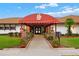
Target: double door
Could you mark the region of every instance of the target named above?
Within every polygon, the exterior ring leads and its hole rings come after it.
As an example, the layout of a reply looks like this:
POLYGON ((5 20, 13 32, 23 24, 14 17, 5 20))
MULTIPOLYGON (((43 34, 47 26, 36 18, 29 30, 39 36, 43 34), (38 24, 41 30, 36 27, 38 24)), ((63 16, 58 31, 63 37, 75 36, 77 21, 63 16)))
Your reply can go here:
POLYGON ((41 27, 35 27, 34 30, 35 34, 41 34, 41 27))

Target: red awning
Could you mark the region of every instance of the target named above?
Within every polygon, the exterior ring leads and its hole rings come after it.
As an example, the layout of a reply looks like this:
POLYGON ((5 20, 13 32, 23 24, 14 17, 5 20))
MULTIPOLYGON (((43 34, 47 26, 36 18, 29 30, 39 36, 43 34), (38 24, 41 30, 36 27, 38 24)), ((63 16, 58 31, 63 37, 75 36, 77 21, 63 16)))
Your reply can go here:
POLYGON ((59 23, 59 21, 55 18, 49 15, 45 14, 32 14, 30 15, 29 15, 25 17, 21 20, 20 19, 19 23, 32 24, 52 24, 59 23))

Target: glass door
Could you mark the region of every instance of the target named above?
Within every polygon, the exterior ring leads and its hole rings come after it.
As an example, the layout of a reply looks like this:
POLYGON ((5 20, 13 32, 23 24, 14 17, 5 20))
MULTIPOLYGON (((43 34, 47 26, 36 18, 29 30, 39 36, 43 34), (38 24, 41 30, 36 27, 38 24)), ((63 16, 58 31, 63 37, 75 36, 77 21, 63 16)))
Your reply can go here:
POLYGON ((41 34, 41 27, 35 27, 35 34, 41 34))

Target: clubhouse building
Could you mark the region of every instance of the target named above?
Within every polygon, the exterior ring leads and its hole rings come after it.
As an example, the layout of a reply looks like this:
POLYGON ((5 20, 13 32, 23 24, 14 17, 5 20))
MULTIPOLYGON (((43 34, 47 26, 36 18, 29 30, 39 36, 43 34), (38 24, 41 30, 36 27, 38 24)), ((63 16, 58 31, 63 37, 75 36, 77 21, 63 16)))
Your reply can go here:
POLYGON ((12 18, 0 19, 0 34, 7 34, 11 32, 18 32, 18 33, 24 30, 21 29, 23 29, 28 32, 31 32, 35 34, 42 34, 43 33, 52 31, 57 32, 61 32, 62 34, 66 34, 67 32, 67 28, 65 27, 65 23, 64 25, 66 19, 69 18, 73 18, 76 23, 72 28, 71 28, 73 33, 79 34, 79 17, 77 16, 68 16, 61 18, 55 18, 49 15, 45 14, 30 14, 32 15, 28 15, 23 18, 12 18))

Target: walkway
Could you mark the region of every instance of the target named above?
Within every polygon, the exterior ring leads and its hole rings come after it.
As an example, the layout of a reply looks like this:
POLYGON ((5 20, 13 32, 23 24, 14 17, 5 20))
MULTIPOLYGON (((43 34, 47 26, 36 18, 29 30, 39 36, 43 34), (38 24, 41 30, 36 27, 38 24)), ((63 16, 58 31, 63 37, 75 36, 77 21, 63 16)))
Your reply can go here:
POLYGON ((52 49, 50 47, 50 43, 41 35, 35 35, 31 42, 30 43, 28 47, 28 49, 52 49))
POLYGON ((51 48, 51 47, 48 41, 42 36, 35 36, 28 46, 27 48, 8 48, 1 50, 0 51, 0 55, 2 55, 13 56, 11 55, 15 56, 13 55, 18 56, 50 56, 59 55, 57 56, 62 55, 79 55, 79 49, 69 48, 51 48))

